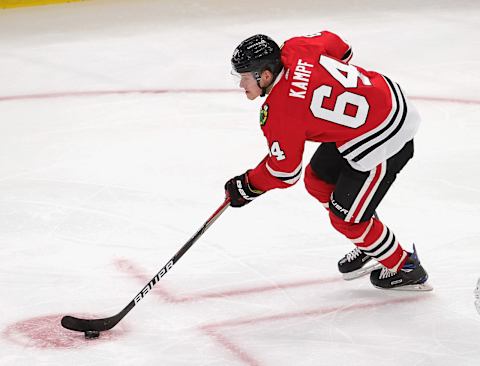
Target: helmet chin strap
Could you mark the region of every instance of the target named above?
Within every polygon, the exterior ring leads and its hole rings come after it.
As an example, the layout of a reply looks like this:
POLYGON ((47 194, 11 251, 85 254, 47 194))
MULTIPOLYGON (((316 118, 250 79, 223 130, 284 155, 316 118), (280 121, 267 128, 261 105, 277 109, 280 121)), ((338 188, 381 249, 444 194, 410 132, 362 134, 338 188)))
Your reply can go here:
POLYGON ((260 83, 261 77, 260 73, 258 72, 254 72, 254 76, 257 82, 258 87, 262 90, 260 97, 265 97, 266 95, 267 90, 268 86, 266 87, 261 87, 260 83))

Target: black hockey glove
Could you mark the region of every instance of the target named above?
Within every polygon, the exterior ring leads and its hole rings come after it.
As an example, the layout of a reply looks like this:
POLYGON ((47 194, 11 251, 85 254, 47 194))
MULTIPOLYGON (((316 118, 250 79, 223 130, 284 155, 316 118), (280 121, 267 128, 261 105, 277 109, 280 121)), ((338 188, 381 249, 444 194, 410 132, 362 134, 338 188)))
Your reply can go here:
POLYGON ((248 181, 247 172, 239 176, 234 177, 226 182, 225 187, 226 195, 230 197, 230 205, 233 207, 241 207, 247 204, 257 197, 264 193, 264 192, 256 190, 250 186, 248 181))

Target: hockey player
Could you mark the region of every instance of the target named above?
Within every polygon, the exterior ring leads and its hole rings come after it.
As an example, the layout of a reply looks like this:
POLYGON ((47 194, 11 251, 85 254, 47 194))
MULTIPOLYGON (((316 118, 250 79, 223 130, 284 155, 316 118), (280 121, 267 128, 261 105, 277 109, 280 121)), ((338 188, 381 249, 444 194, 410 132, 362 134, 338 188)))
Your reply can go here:
POLYGON ((338 266, 345 279, 351 279, 370 273, 370 280, 375 287, 386 289, 431 290, 427 282, 428 275, 420 263, 415 248, 412 253, 404 250, 393 233, 374 213, 377 207, 401 170, 413 155, 413 139, 420 121, 420 117, 397 83, 380 74, 349 64, 352 54, 351 47, 337 35, 326 30, 316 34, 288 39, 281 48, 268 36, 257 34, 245 40, 235 49, 231 60, 234 74, 238 75, 247 98, 251 100, 268 95, 260 110, 260 125, 267 140, 269 153, 257 167, 227 181, 225 189, 233 207, 242 207, 270 189, 290 187, 300 179, 302 170, 302 157, 306 140, 321 143, 305 169, 304 180, 307 191, 328 210, 332 226, 350 240, 357 247, 338 262, 338 266))

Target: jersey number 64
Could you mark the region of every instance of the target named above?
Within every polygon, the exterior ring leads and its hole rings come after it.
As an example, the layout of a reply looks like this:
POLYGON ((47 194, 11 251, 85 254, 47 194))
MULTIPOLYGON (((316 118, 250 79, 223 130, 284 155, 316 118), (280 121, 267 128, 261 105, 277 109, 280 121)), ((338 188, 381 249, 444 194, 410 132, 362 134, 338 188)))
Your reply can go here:
MULTIPOLYGON (((334 109, 332 110, 322 107, 324 99, 331 96, 333 87, 329 85, 324 84, 315 89, 313 93, 310 109, 314 116, 341 125, 352 128, 358 128, 366 122, 369 109, 369 105, 365 97, 348 91, 339 94, 335 102, 334 109), (357 108, 355 116, 345 114, 346 108, 349 103, 357 108)), ((357 88, 359 79, 365 85, 372 85, 369 79, 358 70, 355 66, 342 63, 325 55, 320 55, 319 62, 330 74, 334 78, 346 89, 352 88, 357 88)))

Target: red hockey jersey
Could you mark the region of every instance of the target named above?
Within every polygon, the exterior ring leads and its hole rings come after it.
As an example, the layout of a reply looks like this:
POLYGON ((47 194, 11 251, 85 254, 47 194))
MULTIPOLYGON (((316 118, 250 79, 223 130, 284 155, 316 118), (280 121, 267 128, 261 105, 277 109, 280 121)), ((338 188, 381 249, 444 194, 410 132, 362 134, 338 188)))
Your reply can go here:
POLYGON ((420 119, 415 109, 409 102, 398 85, 383 75, 348 64, 351 54, 350 46, 336 35, 326 31, 310 36, 293 38, 285 42, 281 52, 281 57, 284 68, 275 83, 260 111, 260 122, 262 130, 268 142, 269 153, 256 168, 248 172, 249 182, 258 190, 266 191, 275 188, 286 188, 297 182, 301 175, 303 154, 305 141, 326 142, 335 142, 339 151, 352 167, 361 171, 368 171, 398 152, 416 133, 420 119))

